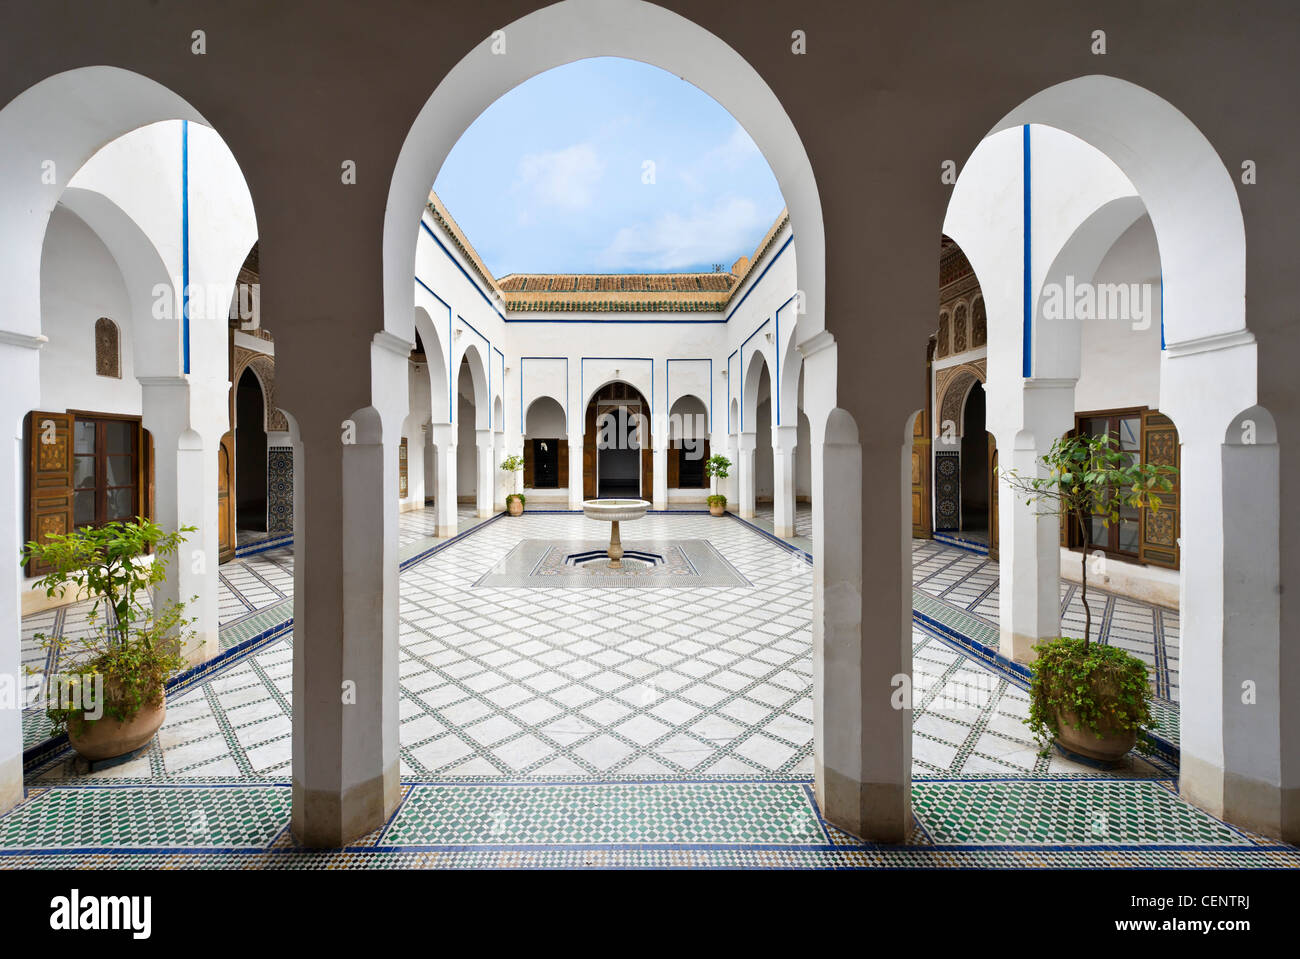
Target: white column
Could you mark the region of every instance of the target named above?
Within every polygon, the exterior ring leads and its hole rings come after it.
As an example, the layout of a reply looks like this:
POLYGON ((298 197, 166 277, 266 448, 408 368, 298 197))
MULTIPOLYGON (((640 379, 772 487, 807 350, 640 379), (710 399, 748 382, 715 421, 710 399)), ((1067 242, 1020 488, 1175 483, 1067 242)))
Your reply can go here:
POLYGON ((457 531, 457 453, 455 424, 433 424, 430 429, 431 437, 436 449, 435 510, 436 535, 441 537, 454 536, 457 531))
POLYGON ((568 508, 572 510, 578 510, 582 508, 584 484, 583 465, 583 448, 584 438, 582 433, 569 433, 568 438, 568 454, 569 458, 568 471, 569 484, 568 489, 568 508))
POLYGON ((667 470, 669 440, 667 419, 661 416, 653 432, 652 453, 653 468, 652 485, 652 507, 657 510, 663 510, 667 508, 668 501, 667 470))
POLYGON ((493 479, 492 483, 493 497, 493 508, 495 512, 501 512, 507 509, 505 499, 507 492, 505 486, 506 475, 500 468, 502 462, 505 457, 505 433, 499 430, 494 433, 493 450, 493 479))
POLYGON ((728 504, 733 511, 739 511, 739 443, 737 434, 728 434, 725 441, 726 455, 731 464, 729 469, 727 478, 718 482, 718 492, 727 498, 728 504))
POLYGON ((44 339, 8 334, 0 343, 0 370, 5 386, 0 392, 0 416, 5 427, 4 440, 0 445, 0 503, 8 505, 0 507, 0 574, 9 585, 0 589, 0 682, 12 683, 13 703, 0 703, 0 814, 23 799, 21 696, 24 676, 21 663, 21 584, 24 573, 17 559, 23 542, 25 505, 23 495, 26 457, 22 439, 22 420, 27 410, 39 403, 39 351, 44 339))
POLYGON ((493 507, 495 480, 493 458, 493 432, 489 429, 476 430, 477 464, 476 504, 478 518, 489 518, 493 513, 493 507))
POLYGON ((416 425, 407 441, 407 462, 408 500, 410 509, 419 509, 423 507, 425 492, 425 450, 427 430, 416 425))
POLYGON ((226 425, 227 383, 176 377, 141 377, 143 426, 153 435, 155 520, 167 532, 193 526, 169 568, 166 580, 156 588, 155 602, 175 601, 184 603, 187 618, 194 618, 194 639, 185 652, 191 663, 201 663, 218 653, 218 581, 217 448, 226 425))
MULTIPOLYGON (((1000 478, 999 507, 999 652, 1017 662, 1028 663, 1034 658, 1033 645, 1060 634, 1060 516, 1046 512, 1050 505, 1036 502, 1027 504, 1025 494, 1018 495, 1000 478)), ((1000 465, 1026 479, 1046 475, 1041 460, 1053 443, 1073 427, 1074 380, 1027 381, 1023 389, 1024 428, 1011 435, 997 435, 998 449, 1008 451, 1000 456, 1000 465)))
POLYGON ((756 494, 756 454, 756 432, 742 432, 738 437, 737 461, 736 466, 738 485, 738 515, 742 518, 751 519, 755 516, 756 494))
POLYGON ((795 451, 797 436, 797 426, 782 425, 772 427, 772 439, 774 474, 774 531, 777 536, 787 538, 794 537, 795 474, 795 451))

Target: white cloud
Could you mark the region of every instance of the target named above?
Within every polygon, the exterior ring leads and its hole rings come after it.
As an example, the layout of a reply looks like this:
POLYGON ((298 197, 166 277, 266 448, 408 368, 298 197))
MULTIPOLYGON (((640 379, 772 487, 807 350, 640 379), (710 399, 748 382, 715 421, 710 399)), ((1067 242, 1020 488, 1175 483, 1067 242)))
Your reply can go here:
MULTIPOLYGON (((601 267, 608 270, 663 271, 691 269, 742 253, 749 254, 756 239, 770 223, 765 222, 755 203, 748 198, 733 196, 720 198, 710 209, 696 208, 686 215, 674 212, 663 214, 654 220, 621 228, 599 257, 601 267)), ((730 268, 729 259, 723 266, 730 268)))
POLYGON ((511 189, 525 195, 525 208, 520 212, 521 217, 528 217, 527 205, 554 207, 569 211, 576 211, 588 208, 594 200, 594 189, 604 171, 604 164, 591 143, 581 143, 557 151, 526 154, 520 158, 515 179, 511 189))

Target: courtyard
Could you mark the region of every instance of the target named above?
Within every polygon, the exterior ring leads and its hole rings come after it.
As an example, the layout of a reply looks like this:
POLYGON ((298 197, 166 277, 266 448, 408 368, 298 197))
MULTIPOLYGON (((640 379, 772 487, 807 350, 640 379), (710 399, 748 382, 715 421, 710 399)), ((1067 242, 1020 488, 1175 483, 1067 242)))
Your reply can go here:
MULTIPOLYGON (((429 510, 401 515, 400 804, 383 827, 339 850, 308 850, 294 843, 288 829, 291 787, 292 548, 280 547, 244 557, 222 568, 222 655, 171 690, 165 724, 143 756, 93 774, 65 745, 39 748, 41 715, 28 711, 27 798, 0 820, 0 857, 8 867, 149 866, 300 868, 379 865, 469 867, 713 866, 773 868, 904 866, 1300 866, 1296 849, 1229 826, 1180 799, 1177 793, 1177 613, 1097 591, 1092 598, 1105 642, 1123 644, 1156 668, 1160 749, 1105 772, 1059 756, 1040 757, 1022 722, 1028 706, 1025 675, 986 646, 997 619, 997 567, 985 556, 931 540, 914 542, 912 797, 915 828, 906 845, 865 844, 824 821, 814 800, 811 592, 812 568, 796 538, 783 542, 754 522, 684 510, 653 513, 624 529, 625 546, 707 541, 736 585, 694 585, 719 570, 695 570, 666 585, 553 586, 537 564, 508 585, 485 585, 520 547, 534 541, 563 544, 599 539, 602 526, 568 511, 465 519, 466 529, 450 539, 429 536, 429 510)), ((24 631, 75 627, 85 610, 76 605, 27 618, 24 631)), ((1064 621, 1080 615, 1076 587, 1062 583, 1064 621)))

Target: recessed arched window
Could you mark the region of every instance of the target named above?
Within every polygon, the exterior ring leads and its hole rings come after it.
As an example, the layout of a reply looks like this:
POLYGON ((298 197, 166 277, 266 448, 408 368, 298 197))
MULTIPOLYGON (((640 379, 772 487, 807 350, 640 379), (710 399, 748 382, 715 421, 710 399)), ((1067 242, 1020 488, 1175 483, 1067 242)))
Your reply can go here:
POLYGON ((121 378, 120 351, 120 336, 118 326, 110 319, 101 317, 95 323, 95 351, 97 375, 117 378, 121 378))

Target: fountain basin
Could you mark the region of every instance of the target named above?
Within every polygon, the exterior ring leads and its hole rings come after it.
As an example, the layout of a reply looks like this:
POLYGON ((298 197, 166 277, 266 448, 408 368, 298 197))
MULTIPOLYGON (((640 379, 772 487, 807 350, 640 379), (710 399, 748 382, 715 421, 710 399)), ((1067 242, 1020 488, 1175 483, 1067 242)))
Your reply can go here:
POLYGON ((583 501, 583 514, 592 519, 610 522, 635 520, 643 517, 652 504, 647 501, 636 499, 600 499, 583 501))
POLYGON ((610 522, 611 526, 611 536, 607 553, 609 558, 608 569, 620 569, 622 565, 621 561, 624 554, 621 543, 620 530, 620 522, 641 519, 652 504, 646 501, 637 499, 601 499, 583 501, 583 515, 593 519, 610 522))

